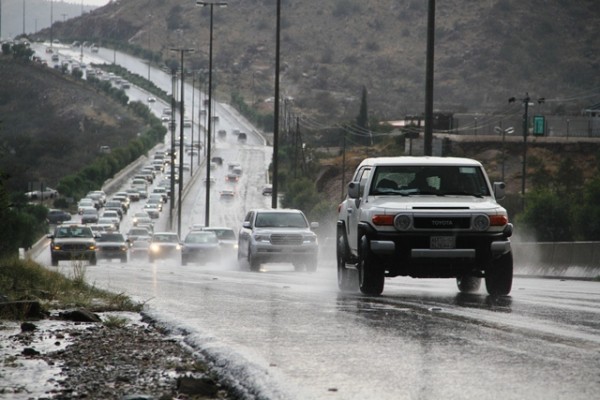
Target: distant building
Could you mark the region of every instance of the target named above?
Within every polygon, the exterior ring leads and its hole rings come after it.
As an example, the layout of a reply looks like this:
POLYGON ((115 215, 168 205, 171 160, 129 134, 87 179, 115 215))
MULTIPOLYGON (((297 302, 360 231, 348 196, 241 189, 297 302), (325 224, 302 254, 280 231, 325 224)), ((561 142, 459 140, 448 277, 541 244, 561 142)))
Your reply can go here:
POLYGON ((588 108, 583 110, 583 115, 589 117, 597 118, 600 117, 600 103, 598 103, 593 105, 588 108))

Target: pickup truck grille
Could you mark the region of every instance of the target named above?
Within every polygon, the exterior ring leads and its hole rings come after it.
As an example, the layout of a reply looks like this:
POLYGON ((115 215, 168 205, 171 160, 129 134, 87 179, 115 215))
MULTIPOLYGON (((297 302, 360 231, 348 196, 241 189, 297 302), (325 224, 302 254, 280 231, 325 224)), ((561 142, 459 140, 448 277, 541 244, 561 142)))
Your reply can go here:
POLYGON ((436 216, 434 217, 429 216, 425 217, 414 217, 414 229, 441 230, 454 230, 458 229, 462 230, 471 228, 471 216, 455 217, 450 217, 436 216))
POLYGON ((302 235, 296 234, 271 234, 271 244, 276 245, 301 245, 303 241, 302 235))
POLYGON ((121 246, 119 245, 113 245, 109 246, 100 246, 99 245, 98 250, 103 251, 112 252, 119 251, 121 250, 121 246))
POLYGON ((65 251, 84 251, 88 249, 89 248, 89 244, 81 243, 69 244, 71 243, 66 243, 61 245, 62 250, 65 251))

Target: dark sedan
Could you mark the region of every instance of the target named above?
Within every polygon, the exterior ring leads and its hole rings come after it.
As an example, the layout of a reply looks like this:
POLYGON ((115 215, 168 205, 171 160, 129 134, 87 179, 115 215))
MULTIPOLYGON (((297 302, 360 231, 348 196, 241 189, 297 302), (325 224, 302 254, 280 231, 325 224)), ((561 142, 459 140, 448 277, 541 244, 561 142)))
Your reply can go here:
POLYGON ((215 232, 205 231, 191 231, 186 237, 183 243, 181 254, 181 264, 186 266, 188 262, 196 262, 200 264, 203 264, 216 258, 220 248, 219 241, 215 232))
POLYGON ((123 263, 127 263, 129 244, 121 233, 105 233, 96 239, 96 259, 119 259, 123 263))
POLYGON ((53 224, 59 224, 66 221, 70 221, 72 217, 68 212, 62 210, 56 209, 50 209, 47 215, 47 219, 48 223, 53 224))

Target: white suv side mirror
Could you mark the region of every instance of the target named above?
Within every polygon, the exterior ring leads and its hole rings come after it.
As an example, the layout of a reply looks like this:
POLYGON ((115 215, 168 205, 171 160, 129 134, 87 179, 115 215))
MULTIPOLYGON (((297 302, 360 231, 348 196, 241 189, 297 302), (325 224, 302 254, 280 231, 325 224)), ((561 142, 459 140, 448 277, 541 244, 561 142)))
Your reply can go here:
POLYGON ((493 183, 494 197, 498 200, 502 200, 505 196, 505 190, 506 186, 504 182, 495 182, 493 183))
POLYGON ((358 198, 359 194, 360 182, 356 181, 355 181, 348 183, 348 197, 354 199, 358 198))

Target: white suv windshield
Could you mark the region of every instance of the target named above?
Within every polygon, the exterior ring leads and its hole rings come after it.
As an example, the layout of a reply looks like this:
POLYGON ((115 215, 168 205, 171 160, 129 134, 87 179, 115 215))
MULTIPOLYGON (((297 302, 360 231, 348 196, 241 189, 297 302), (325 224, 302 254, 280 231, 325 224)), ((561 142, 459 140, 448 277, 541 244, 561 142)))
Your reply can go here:
POLYGON ((305 228, 308 226, 306 221, 302 214, 298 213, 279 213, 263 212, 257 214, 255 224, 256 227, 274 227, 305 228))
POLYGON ((400 195, 423 194, 450 195, 489 196, 489 190, 481 168, 474 166, 378 166, 375 171, 370 190, 370 195, 400 195))

